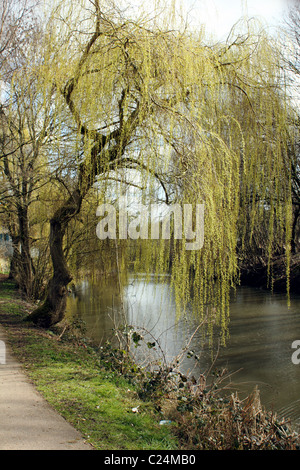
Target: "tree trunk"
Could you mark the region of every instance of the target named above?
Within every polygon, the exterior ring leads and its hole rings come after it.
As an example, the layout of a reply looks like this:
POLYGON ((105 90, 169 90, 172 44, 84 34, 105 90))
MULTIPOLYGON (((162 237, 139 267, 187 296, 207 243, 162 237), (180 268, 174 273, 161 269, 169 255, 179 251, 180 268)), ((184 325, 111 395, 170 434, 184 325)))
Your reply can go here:
POLYGON ((28 208, 26 205, 18 204, 17 210, 18 216, 18 220, 17 227, 13 227, 9 224, 9 230, 12 238, 13 252, 10 265, 10 272, 9 277, 15 281, 22 293, 29 299, 34 298, 34 267, 31 255, 31 251, 28 216, 28 208))
POLYGON ((21 250, 20 257, 20 265, 18 268, 19 282, 18 280, 19 287, 24 294, 25 294, 28 299, 32 298, 33 294, 34 269, 33 262, 31 256, 30 237, 29 230, 28 213, 28 209, 26 205, 18 207, 19 234, 20 250, 21 250))
POLYGON ((20 262, 19 257, 20 259, 20 254, 18 244, 19 246, 19 237, 10 232, 10 233, 12 240, 13 253, 10 262, 10 266, 9 279, 14 280, 18 285, 18 267, 20 262))
POLYGON ((70 221, 80 210, 82 199, 82 195, 79 190, 75 190, 71 196, 62 207, 57 210, 50 222, 50 251, 53 268, 53 274, 48 284, 46 291, 46 296, 42 304, 29 315, 26 320, 31 321, 40 326, 46 328, 58 323, 63 319, 66 307, 67 293, 67 285, 71 282, 72 278, 68 268, 63 249, 63 242, 64 236, 67 226, 70 221))

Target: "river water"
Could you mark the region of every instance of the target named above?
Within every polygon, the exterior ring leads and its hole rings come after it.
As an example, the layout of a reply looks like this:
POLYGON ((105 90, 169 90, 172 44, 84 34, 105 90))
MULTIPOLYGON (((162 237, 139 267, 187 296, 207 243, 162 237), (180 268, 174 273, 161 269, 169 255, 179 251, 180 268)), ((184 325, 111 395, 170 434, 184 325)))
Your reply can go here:
MULTIPOLYGON (((225 347, 220 347, 212 370, 226 368, 231 377, 223 383, 230 389, 237 390, 241 397, 251 393, 256 386, 259 388, 262 402, 264 406, 291 420, 296 427, 300 430, 300 365, 292 363, 292 355, 295 351, 292 347, 293 342, 300 339, 300 296, 293 295, 289 307, 285 295, 248 287, 241 287, 232 295, 229 331, 229 338, 225 347)), ((95 342, 100 345, 112 337, 114 326, 126 323, 140 329, 146 341, 155 342, 156 348, 147 351, 147 355, 152 354, 154 360, 158 358, 169 363, 176 357, 181 359, 180 366, 183 373, 190 373, 196 376, 210 368, 211 364, 211 353, 200 338, 201 329, 195 333, 198 325, 197 319, 189 317, 177 318, 174 298, 167 282, 151 279, 147 283, 142 274, 137 278, 130 278, 122 288, 122 303, 118 279, 95 281, 84 280, 77 284, 76 289, 69 295, 67 309, 68 315, 84 320, 88 336, 95 342), (195 352, 200 358, 195 366, 195 358, 188 358, 186 354, 181 355, 183 348, 190 342, 189 349, 195 352)), ((143 348, 136 348, 138 360, 144 361, 143 348)))

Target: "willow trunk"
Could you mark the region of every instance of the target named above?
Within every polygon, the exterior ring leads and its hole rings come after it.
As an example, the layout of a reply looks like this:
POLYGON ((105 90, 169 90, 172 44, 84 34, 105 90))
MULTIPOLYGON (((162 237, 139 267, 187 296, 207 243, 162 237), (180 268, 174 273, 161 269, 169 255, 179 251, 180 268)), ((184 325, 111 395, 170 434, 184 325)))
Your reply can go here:
POLYGON ((67 262, 65 257, 63 244, 65 232, 68 225, 71 220, 80 210, 82 200, 82 196, 79 190, 75 190, 70 197, 56 212, 50 223, 50 239, 49 237, 51 259, 53 267, 53 274, 48 284, 45 297, 40 306, 29 315, 27 319, 42 327, 47 328, 60 322, 63 318, 65 313, 67 297, 67 285, 72 281, 72 276, 68 268, 67 262))

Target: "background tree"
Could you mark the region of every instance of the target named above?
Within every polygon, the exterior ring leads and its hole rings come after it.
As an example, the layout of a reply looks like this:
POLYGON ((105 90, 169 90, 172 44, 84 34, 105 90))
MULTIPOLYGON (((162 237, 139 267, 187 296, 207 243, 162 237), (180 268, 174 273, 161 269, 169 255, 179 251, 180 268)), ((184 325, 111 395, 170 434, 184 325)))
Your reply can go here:
POLYGON ((25 49, 26 51, 28 37, 30 36, 36 25, 34 12, 37 2, 28 0, 2 0, 0 7, 0 78, 2 82, 9 80, 13 71, 19 68, 25 49))
MULTIPOLYGON (((29 245, 30 236, 28 227, 27 200, 33 188, 29 180, 33 174, 32 157, 26 168, 24 156, 28 153, 28 145, 30 140, 35 144, 28 126, 28 115, 24 97, 25 89, 21 90, 14 80, 21 68, 25 74, 28 52, 33 36, 37 36, 36 20, 33 11, 36 4, 27 0, 14 1, 10 0, 3 0, 0 7, 0 74, 1 96, 0 104, 1 138, 0 165, 2 180, 0 205, 0 211, 4 224, 9 230, 13 241, 14 253, 11 265, 11 276, 15 276, 23 292, 31 296, 33 279, 29 245), (27 128, 23 127, 26 120, 27 128), (27 175, 29 170, 31 172, 31 176, 27 175), (27 117, 21 115, 25 112, 27 117)), ((27 81, 27 109, 31 98, 27 81)))
POLYGON ((10 230, 13 242, 14 250, 11 274, 17 282, 22 292, 29 298, 35 298, 40 291, 43 280, 43 273, 37 271, 32 256, 34 252, 35 262, 40 264, 41 244, 37 242, 41 239, 40 217, 41 213, 39 198, 43 193, 43 188, 49 180, 49 169, 48 162, 42 147, 46 145, 51 125, 51 112, 45 113, 47 107, 45 103, 41 103, 35 88, 34 78, 28 71, 28 74, 23 63, 21 71, 14 72, 13 79, 7 92, 9 104, 2 117, 1 154, 0 168, 2 172, 3 184, 1 194, 1 208, 6 218, 6 225, 10 230))

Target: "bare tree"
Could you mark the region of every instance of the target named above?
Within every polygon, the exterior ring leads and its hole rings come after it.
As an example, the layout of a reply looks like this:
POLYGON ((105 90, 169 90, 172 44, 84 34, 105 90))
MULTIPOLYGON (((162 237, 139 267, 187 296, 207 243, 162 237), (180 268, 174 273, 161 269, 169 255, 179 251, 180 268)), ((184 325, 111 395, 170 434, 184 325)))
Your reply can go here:
POLYGON ((40 32, 34 12, 37 3, 33 3, 28 0, 4 0, 0 7, 0 75, 2 90, 0 109, 1 130, 0 135, 0 168, 1 180, 0 203, 0 213, 2 220, 10 232, 13 242, 14 253, 11 262, 11 275, 15 280, 24 294, 29 297, 34 297, 40 288, 31 254, 32 248, 32 234, 30 218, 31 205, 35 201, 37 185, 42 185, 40 151, 50 124, 50 115, 46 112, 45 102, 41 103, 36 87, 36 75, 28 73, 28 62, 33 70, 33 65, 36 59, 40 37, 40 32))
POLYGON ((0 79, 5 82, 15 69, 19 67, 24 55, 24 51, 27 47, 28 35, 32 33, 36 25, 34 12, 37 2, 33 2, 32 0, 2 0, 0 6, 0 79))

